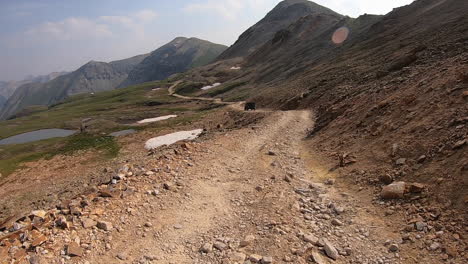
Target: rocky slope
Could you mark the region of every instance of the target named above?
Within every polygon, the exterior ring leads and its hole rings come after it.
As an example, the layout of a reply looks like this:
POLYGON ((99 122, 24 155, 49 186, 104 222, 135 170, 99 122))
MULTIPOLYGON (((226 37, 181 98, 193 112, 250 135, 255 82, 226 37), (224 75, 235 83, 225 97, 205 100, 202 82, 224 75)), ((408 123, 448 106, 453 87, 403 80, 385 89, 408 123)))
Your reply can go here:
POLYGON ((140 55, 131 58, 108 63, 92 61, 84 65, 75 71, 58 77, 50 81, 43 83, 29 83, 18 87, 13 95, 6 102, 0 115, 0 119, 6 119, 14 116, 14 114, 27 107, 37 105, 49 105, 57 103, 70 96, 83 93, 89 93, 109 90, 114 89, 126 79, 133 67, 142 61, 148 55, 140 55))
POLYGON ((272 39, 276 34, 298 20, 299 18, 310 15, 315 16, 319 16, 323 15, 332 20, 341 19, 343 16, 327 8, 306 0, 285 0, 280 3, 261 20, 243 33, 235 43, 219 56, 220 60, 233 58, 236 57, 243 57, 253 52, 265 43, 272 39))
MULTIPOLYGON (((356 19, 332 17, 326 14, 301 18, 246 57, 242 69, 230 82, 248 82, 219 96, 229 99, 242 98, 256 102, 261 107, 286 109, 313 109, 316 116, 316 125, 310 133, 308 142, 319 154, 336 162, 335 170, 342 174, 342 179, 374 192, 376 203, 381 202, 378 194, 383 186, 394 181, 418 182, 427 187, 428 192, 411 200, 403 199, 384 204, 404 211, 409 222, 418 218, 424 223, 437 223, 437 232, 453 230, 448 221, 436 221, 443 210, 455 210, 453 223, 458 223, 466 214, 463 210, 468 202, 467 159, 468 126, 467 122, 468 104, 468 18, 466 14, 468 2, 461 0, 418 0, 409 5, 395 9, 385 16, 364 15, 356 19), (335 32, 340 32, 345 26, 350 32, 343 43, 333 43, 335 32), (431 215, 422 212, 436 212, 431 215)), ((448 242, 440 257, 448 258, 452 243, 448 242)), ((456 245, 465 246, 457 239, 456 245)))
POLYGON ((211 62, 228 47, 195 38, 190 38, 178 37, 169 43, 154 51, 131 71, 127 79, 119 86, 122 87, 154 80, 162 80, 173 74, 183 72, 191 68, 205 65, 211 62))

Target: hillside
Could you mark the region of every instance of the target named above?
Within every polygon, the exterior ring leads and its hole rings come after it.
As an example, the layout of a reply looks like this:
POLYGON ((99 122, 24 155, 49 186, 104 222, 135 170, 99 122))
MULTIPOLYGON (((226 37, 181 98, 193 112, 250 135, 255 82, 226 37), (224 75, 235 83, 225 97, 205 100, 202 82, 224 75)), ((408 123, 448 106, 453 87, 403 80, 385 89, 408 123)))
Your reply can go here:
POLYGON ((327 8, 306 0, 287 0, 280 3, 264 17, 264 18, 244 32, 234 44, 221 54, 219 58, 220 60, 246 56, 253 52, 265 43, 273 38, 276 33, 286 28, 299 19, 299 18, 310 15, 325 15, 332 19, 341 19, 343 16, 327 8))
POLYGON ((211 62, 228 47, 195 38, 190 38, 178 37, 169 43, 152 52, 151 54, 131 71, 127 79, 119 86, 122 87, 145 82, 165 79, 173 74, 183 72, 192 68, 205 65, 211 62))
POLYGON ((75 71, 58 77, 50 81, 43 83, 31 83, 25 84, 17 88, 13 95, 7 100, 0 114, 0 119, 5 119, 13 117, 16 113, 25 108, 30 106, 41 105, 45 106, 54 104, 59 102, 70 96, 83 93, 92 93, 114 89, 127 78, 129 72, 147 56, 145 55, 140 55, 127 59, 108 63, 92 61, 84 65, 75 71))
MULTIPOLYGON (((56 263, 245 263, 275 264, 280 263, 346 263, 467 264, 468 173, 468 0, 418 0, 382 16, 365 14, 357 18, 344 17, 324 7, 302 0, 287 0, 282 2, 262 20, 242 35, 236 43, 211 64, 199 63, 186 59, 180 60, 200 65, 163 81, 150 82, 117 90, 74 96, 65 101, 27 116, 0 122, 0 138, 49 127, 78 130, 84 118, 91 118, 88 131, 66 138, 54 138, 29 144, 0 146, 0 169, 8 173, 0 181, 0 240, 0 258, 9 262, 56 263), (132 134, 112 138, 108 133, 131 128, 132 134), (172 120, 145 124, 138 121, 163 118, 175 114, 172 120), (244 111, 245 103, 256 103, 256 110, 244 111), (149 149, 148 142, 161 143, 159 148, 149 149), (190 138, 179 138, 180 133, 191 134, 190 138)), ((137 65, 129 74, 135 82, 156 78, 155 63, 176 53, 187 39, 178 38, 137 65)))

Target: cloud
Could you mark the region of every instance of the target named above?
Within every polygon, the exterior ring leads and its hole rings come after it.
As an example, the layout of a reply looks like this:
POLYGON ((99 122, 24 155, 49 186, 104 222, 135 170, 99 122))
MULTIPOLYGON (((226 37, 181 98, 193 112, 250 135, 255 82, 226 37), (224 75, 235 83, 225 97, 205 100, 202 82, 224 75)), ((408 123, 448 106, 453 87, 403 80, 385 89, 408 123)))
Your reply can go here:
POLYGON ((56 22, 46 22, 30 29, 26 33, 27 36, 37 37, 41 38, 46 37, 51 37, 60 40, 70 40, 86 38, 92 37, 95 38, 108 37, 113 35, 108 25, 99 23, 90 19, 86 18, 75 17, 71 17, 64 20, 56 22))
POLYGON ((123 16, 101 16, 97 18, 70 17, 58 22, 46 22, 27 30, 26 35, 38 39, 43 39, 52 38, 56 40, 72 40, 92 38, 97 39, 111 37, 117 35, 116 32, 121 32, 122 29, 128 30, 140 37, 144 35, 146 25, 155 19, 157 15, 153 10, 143 10, 123 16))
POLYGON ((157 13, 151 10, 147 10, 142 10, 138 12, 137 12, 132 16, 141 22, 143 23, 147 23, 151 22, 157 17, 157 13))
POLYGON ((183 9, 184 12, 189 13, 205 13, 203 12, 213 13, 222 17, 228 20, 233 20, 238 17, 239 13, 250 4, 255 4, 255 1, 249 0, 208 0, 203 2, 193 3, 186 5, 183 9))

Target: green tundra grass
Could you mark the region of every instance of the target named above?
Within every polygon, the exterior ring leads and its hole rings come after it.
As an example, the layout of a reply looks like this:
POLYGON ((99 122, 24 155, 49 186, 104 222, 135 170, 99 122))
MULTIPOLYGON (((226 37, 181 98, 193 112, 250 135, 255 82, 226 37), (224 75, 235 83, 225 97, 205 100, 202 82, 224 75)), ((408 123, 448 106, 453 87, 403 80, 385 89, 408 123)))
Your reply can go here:
POLYGON ((168 82, 152 82, 120 89, 98 93, 73 96, 62 103, 51 106, 45 109, 20 118, 0 122, 0 139, 26 132, 49 128, 58 128, 79 130, 82 119, 91 118, 89 132, 75 135, 65 138, 56 138, 23 144, 0 146, 0 173, 5 177, 20 167, 22 163, 36 160, 40 158, 49 158, 59 154, 66 154, 85 149, 97 149, 104 153, 103 158, 111 158, 117 155, 120 147, 115 139, 107 135, 111 132, 132 128, 138 130, 157 131, 165 127, 172 127, 201 119, 210 109, 206 105, 190 103, 184 100, 169 96, 167 91, 168 82), (136 121, 146 118, 154 117, 176 113, 180 117, 162 122, 154 123, 143 126, 135 125, 136 121))

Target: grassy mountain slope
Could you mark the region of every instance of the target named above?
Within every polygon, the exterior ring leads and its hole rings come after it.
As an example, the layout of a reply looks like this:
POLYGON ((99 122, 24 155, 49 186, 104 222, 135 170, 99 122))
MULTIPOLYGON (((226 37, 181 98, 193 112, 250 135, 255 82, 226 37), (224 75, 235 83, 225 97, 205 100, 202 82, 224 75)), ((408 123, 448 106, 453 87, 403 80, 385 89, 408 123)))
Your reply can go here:
POLYGON ((5 119, 10 118, 19 111, 27 107, 37 105, 49 105, 57 103, 72 95, 83 93, 90 93, 115 89, 127 77, 130 70, 144 59, 147 55, 141 55, 127 59, 108 63, 91 61, 75 71, 65 75, 60 76, 46 83, 31 83, 20 86, 5 104, 1 114, 0 119, 5 119))
POLYGON ((205 65, 211 62, 228 47, 195 38, 187 38, 179 37, 151 53, 151 54, 131 71, 126 81, 124 81, 119 87, 123 87, 149 81, 162 80, 173 74, 183 72, 194 67, 205 65))

